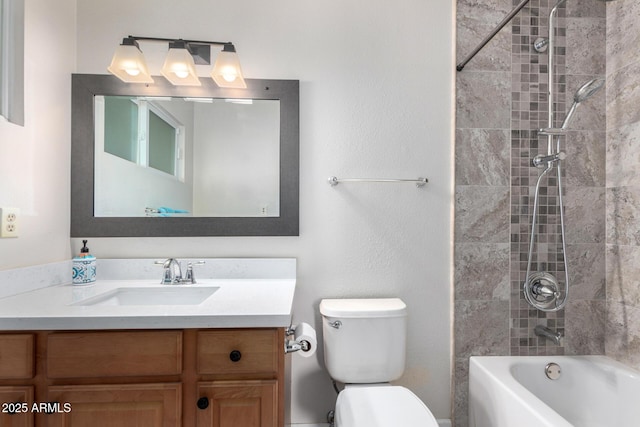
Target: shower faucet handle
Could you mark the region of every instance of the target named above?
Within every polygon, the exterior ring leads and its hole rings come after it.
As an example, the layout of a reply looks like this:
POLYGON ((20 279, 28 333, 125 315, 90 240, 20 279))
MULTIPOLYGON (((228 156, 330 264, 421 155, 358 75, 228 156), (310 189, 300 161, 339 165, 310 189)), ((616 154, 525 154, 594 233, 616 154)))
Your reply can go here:
POLYGON ((554 153, 549 155, 538 155, 534 157, 531 161, 531 165, 538 168, 543 168, 547 167, 548 163, 554 163, 566 159, 566 154, 563 152, 554 153))

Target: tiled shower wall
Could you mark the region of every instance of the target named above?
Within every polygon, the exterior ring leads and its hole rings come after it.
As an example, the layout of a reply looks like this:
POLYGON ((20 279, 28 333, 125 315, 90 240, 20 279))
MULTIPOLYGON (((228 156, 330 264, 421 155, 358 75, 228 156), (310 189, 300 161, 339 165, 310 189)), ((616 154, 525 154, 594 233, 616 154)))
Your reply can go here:
MULTIPOLYGON (((547 54, 536 53, 531 45, 537 37, 547 35, 548 15, 555 0, 532 0, 457 76, 455 259, 455 395, 454 418, 456 427, 467 427, 468 359, 475 355, 604 354, 605 302, 605 90, 579 107, 563 147, 568 156, 564 164, 565 209, 571 297, 566 309, 556 313, 545 313, 532 309, 524 302, 521 290, 526 271, 534 187, 540 171, 528 165, 532 156, 546 151, 546 138, 537 136, 537 129, 547 127, 547 54), (542 340, 532 333, 537 323, 562 331, 566 337, 561 347, 542 340)), ((596 0, 568 0, 558 15, 556 60, 558 77, 555 109, 559 126, 572 101, 574 91, 589 79, 605 75, 605 4, 596 0)), ((520 0, 457 0, 457 57, 462 60, 520 0)), ((564 273, 557 202, 557 177, 553 176, 542 183, 539 233, 532 271, 549 271, 564 282, 564 273)))
POLYGON ((640 182, 638 178, 640 171, 640 50, 640 3, 636 0, 618 0, 607 5, 607 166, 606 180, 607 224, 606 230, 607 294, 606 354, 640 370, 640 182))

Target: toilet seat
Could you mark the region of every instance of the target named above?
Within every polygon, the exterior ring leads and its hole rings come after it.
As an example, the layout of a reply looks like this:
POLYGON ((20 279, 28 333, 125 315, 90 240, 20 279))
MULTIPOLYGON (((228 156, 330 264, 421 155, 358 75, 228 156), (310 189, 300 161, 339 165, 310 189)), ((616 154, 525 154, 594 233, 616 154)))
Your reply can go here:
POLYGON ((348 386, 339 395, 336 403, 335 416, 336 427, 438 427, 438 423, 426 405, 414 394, 409 390, 401 386, 381 385, 348 386))

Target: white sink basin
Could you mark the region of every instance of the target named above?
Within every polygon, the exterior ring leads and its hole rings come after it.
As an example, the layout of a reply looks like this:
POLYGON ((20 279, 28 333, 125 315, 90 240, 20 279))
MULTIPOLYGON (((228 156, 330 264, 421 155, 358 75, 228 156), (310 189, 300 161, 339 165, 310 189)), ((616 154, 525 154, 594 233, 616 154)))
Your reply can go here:
POLYGON ((202 303, 214 294, 220 287, 189 287, 178 285, 171 286, 167 285, 163 287, 125 287, 117 288, 75 303, 72 305, 87 306, 121 306, 180 305, 197 305, 202 303))

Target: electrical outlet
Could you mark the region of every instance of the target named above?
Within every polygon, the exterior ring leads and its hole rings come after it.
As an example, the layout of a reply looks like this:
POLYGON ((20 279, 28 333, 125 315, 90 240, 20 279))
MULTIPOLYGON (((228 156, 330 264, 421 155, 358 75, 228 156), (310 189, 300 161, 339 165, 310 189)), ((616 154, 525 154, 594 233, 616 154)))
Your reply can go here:
POLYGON ((0 208, 0 238, 5 238, 18 237, 19 225, 19 220, 20 208, 14 208, 8 207, 6 208, 0 208))

